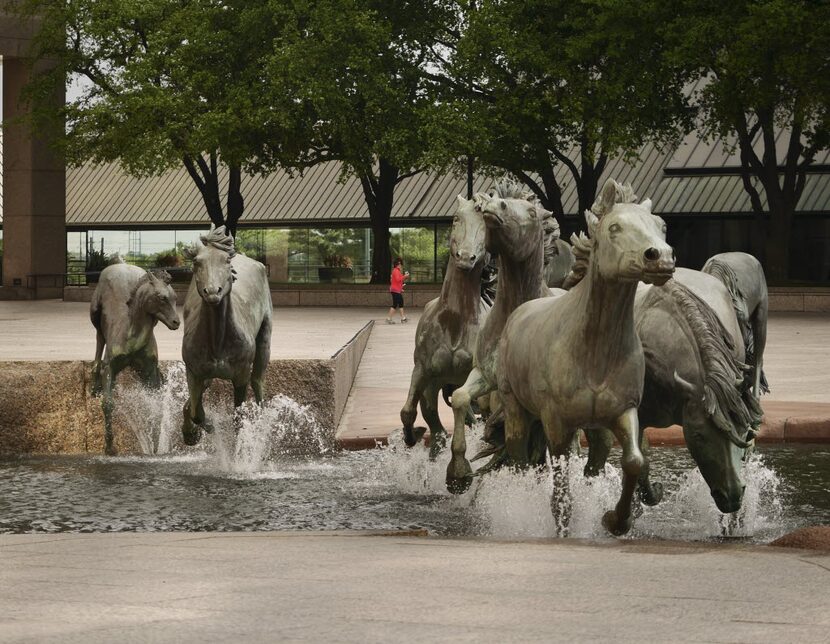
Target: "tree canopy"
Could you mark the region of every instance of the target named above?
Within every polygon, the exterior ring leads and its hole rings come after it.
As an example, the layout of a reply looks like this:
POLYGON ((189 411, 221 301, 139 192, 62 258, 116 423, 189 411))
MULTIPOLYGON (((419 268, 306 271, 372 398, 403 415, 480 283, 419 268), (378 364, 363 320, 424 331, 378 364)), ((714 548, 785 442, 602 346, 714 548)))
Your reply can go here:
POLYGON ((725 3, 714 0, 687 0, 677 4, 675 19, 666 25, 671 54, 678 64, 686 67, 690 79, 706 79, 694 96, 702 131, 705 136, 722 137, 728 146, 736 144, 740 154, 743 185, 758 216, 757 231, 766 242, 765 265, 768 276, 775 280, 785 279, 788 273, 790 236, 794 213, 805 186, 806 176, 818 153, 830 146, 830 56, 830 4, 819 0, 737 0, 725 3))
POLYGON ((450 94, 436 123, 447 152, 466 150, 485 166, 507 170, 523 180, 556 215, 563 215, 562 187, 556 177, 557 165, 565 165, 578 190, 580 212, 592 204, 599 179, 608 159, 621 155, 633 159, 647 140, 658 144, 674 140, 688 127, 690 113, 685 102, 681 72, 662 55, 664 45, 657 28, 667 9, 656 0, 478 0, 462 3, 465 27, 457 40, 448 43, 435 79, 450 94))
POLYGON ((267 137, 272 160, 305 148, 306 120, 302 105, 285 95, 263 107, 261 92, 265 70, 265 57, 279 38, 286 16, 266 0, 184 1, 155 0, 109 2, 74 0, 58 3, 30 0, 21 5, 21 11, 38 16, 43 21, 31 54, 37 60, 49 59, 52 64, 36 77, 29 89, 36 126, 59 131, 65 128, 65 136, 58 136, 67 164, 117 162, 132 176, 155 175, 184 165, 202 195, 208 216, 215 225, 226 224, 233 231, 244 210, 241 185, 244 168, 254 164, 267 137), (81 92, 58 111, 48 99, 55 82, 67 82, 74 77, 82 77, 81 92), (223 168, 227 173, 227 200, 223 207, 220 192, 223 168), (266 132, 264 110, 270 115, 266 132))

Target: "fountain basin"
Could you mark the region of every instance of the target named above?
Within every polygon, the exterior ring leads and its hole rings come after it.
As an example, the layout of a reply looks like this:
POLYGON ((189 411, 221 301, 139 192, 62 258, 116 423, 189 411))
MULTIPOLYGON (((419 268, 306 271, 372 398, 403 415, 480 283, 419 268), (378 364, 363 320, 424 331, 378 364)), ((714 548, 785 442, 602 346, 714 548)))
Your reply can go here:
MULTIPOLYGON (((327 451, 317 454, 277 456, 248 469, 217 451, 192 450, 158 457, 34 456, 0 460, 0 533, 159 531, 389 530, 424 529, 437 536, 555 537, 550 511, 550 483, 546 474, 499 472, 482 478, 462 497, 453 497, 444 491, 443 459, 431 464, 424 449, 406 450, 398 446, 355 453, 327 451)), ((668 447, 652 450, 652 470, 667 488, 664 502, 653 508, 644 508, 628 537, 694 540, 717 540, 730 537, 764 544, 798 527, 830 523, 830 451, 826 447, 769 446, 746 468, 747 494, 738 520, 719 514, 685 449, 668 447)), ((570 537, 606 537, 598 518, 612 503, 619 487, 618 469, 609 466, 607 476, 586 484, 579 462, 572 475, 572 489, 585 502, 575 503, 570 537)))

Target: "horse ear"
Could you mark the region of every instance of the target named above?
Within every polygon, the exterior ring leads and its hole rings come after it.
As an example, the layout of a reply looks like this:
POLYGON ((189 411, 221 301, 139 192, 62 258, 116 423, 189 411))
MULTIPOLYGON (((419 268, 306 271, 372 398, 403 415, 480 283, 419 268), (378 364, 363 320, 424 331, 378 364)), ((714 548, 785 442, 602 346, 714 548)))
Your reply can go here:
POLYGON ((151 271, 151 276, 157 280, 165 284, 170 284, 172 281, 172 276, 165 270, 159 269, 151 271))
POLYGON ((642 201, 640 205, 645 208, 648 212, 652 212, 652 203, 651 199, 647 198, 642 201))
POLYGON ((463 195, 459 194, 457 196, 458 207, 462 207, 466 205, 468 201, 463 195))
POLYGON ((612 209, 617 200, 618 191, 622 188, 614 179, 609 178, 605 183, 593 205, 591 210, 596 217, 600 218, 612 209))
POLYGON ((199 246, 202 244, 197 243, 189 246, 185 246, 182 250, 184 257, 192 261, 197 255, 199 251, 199 246))

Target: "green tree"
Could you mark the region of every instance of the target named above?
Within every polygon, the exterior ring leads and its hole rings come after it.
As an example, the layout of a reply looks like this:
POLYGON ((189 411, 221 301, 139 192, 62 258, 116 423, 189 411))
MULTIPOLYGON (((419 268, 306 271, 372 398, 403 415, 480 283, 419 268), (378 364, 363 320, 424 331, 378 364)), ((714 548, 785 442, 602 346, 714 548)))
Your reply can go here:
POLYGON ((662 55, 664 44, 657 29, 668 9, 658 0, 471 0, 460 3, 464 30, 449 41, 434 63, 433 79, 446 93, 434 125, 435 153, 448 159, 474 155, 481 167, 505 169, 523 181, 556 216, 564 215, 562 186, 556 175, 557 166, 564 164, 577 189, 580 212, 592 205, 600 177, 609 159, 621 155, 633 161, 645 142, 661 144, 676 140, 689 126, 689 112, 684 98, 680 70, 668 64, 662 55))
POLYGON ((433 104, 429 82, 424 78, 423 69, 445 23, 452 18, 449 5, 438 0, 323 0, 313 4, 306 21, 296 25, 297 32, 304 37, 294 39, 294 46, 277 48, 272 57, 271 70, 281 70, 293 79, 286 86, 283 75, 275 74, 279 82, 271 84, 275 96, 286 92, 299 98, 315 117, 313 143, 296 166, 301 169, 322 162, 336 160, 342 163, 341 180, 355 176, 361 183, 374 237, 371 283, 388 283, 391 265, 389 228, 396 188, 403 180, 426 170, 428 142, 423 138, 423 123, 433 104))
POLYGON ((292 15, 291 3, 271 3, 266 0, 227 0, 220 3, 207 0, 107 0, 66 0, 57 4, 46 0, 27 0, 18 6, 22 15, 37 15, 42 25, 33 44, 32 59, 51 62, 45 71, 36 76, 29 89, 35 126, 66 134, 59 138, 68 165, 115 162, 133 176, 157 175, 183 165, 201 194, 208 217, 216 226, 226 224, 233 234, 244 211, 242 180, 246 167, 252 164, 267 137, 270 158, 282 159, 289 149, 305 149, 302 105, 286 96, 267 105, 269 130, 265 130, 260 92, 265 54, 270 54, 286 20, 292 15), (50 97, 55 85, 80 77, 81 94, 56 111, 50 97))
POLYGON ((676 5, 676 19, 668 25, 673 57, 688 68, 691 79, 702 78, 706 81, 694 97, 705 135, 724 138, 739 149, 743 186, 750 198, 757 222, 756 230, 765 242, 765 269, 770 280, 781 281, 788 276, 793 217, 806 182, 806 176, 818 153, 830 146, 830 122, 828 118, 830 91, 830 3, 818 0, 738 0, 727 2, 712 0, 688 0, 676 5))

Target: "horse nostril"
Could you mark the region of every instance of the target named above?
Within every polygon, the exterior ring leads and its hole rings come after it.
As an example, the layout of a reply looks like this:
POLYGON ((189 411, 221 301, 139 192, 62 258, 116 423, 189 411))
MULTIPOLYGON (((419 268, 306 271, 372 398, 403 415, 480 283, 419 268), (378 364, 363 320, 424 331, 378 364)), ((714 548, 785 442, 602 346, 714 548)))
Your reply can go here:
POLYGON ((217 287, 217 294, 221 293, 222 289, 221 285, 220 287, 217 287))
POLYGON ((476 257, 475 255, 471 255, 470 257, 470 261, 473 262, 475 261, 476 257))
POLYGON ((502 210, 506 210, 507 206, 505 201, 501 201, 500 204, 500 206, 502 210))
POLYGON ((204 286, 203 291, 206 294, 208 294, 208 290, 206 286, 205 288, 204 286))
POLYGON ((660 253, 658 249, 651 247, 644 252, 644 256, 646 260, 651 261, 657 261, 660 257, 660 253))
POLYGON ((671 257, 674 262, 676 259, 676 254, 674 248, 672 248, 671 251, 671 257))

